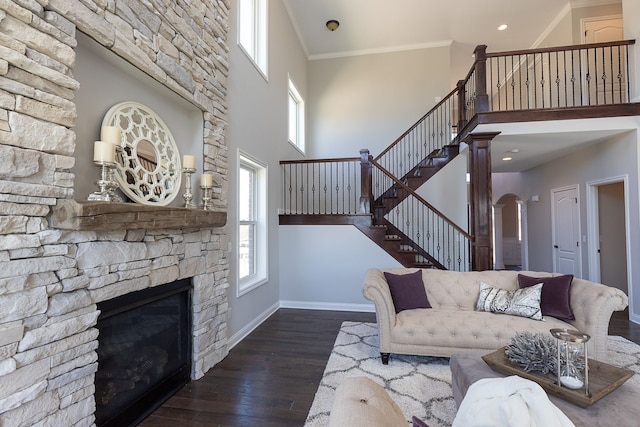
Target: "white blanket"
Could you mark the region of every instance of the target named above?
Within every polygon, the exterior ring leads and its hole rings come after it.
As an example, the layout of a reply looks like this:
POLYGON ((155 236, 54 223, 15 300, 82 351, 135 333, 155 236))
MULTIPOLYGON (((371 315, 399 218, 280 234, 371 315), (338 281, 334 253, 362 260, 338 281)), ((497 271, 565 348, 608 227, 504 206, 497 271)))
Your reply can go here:
POLYGON ((551 402, 542 387, 536 383, 518 376, 512 376, 504 378, 493 378, 481 379, 470 386, 459 408, 454 421, 452 427, 564 427, 575 427, 569 418, 551 402))

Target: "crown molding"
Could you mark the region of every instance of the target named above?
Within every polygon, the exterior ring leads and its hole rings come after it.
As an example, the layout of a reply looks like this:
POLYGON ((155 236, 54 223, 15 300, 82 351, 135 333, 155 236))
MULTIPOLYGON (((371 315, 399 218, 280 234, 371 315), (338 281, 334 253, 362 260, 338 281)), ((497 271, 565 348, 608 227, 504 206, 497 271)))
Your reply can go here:
POLYGON ((302 48, 304 53, 307 58, 309 58, 309 53, 301 31, 297 22, 294 18, 294 15, 291 9, 289 0, 283 0, 282 4, 283 4, 286 11, 288 15, 289 21, 293 27, 294 31, 296 34, 299 43, 302 48))
POLYGON ((315 54, 308 57, 309 60, 318 60, 367 55, 405 51, 424 49, 443 47, 450 47, 454 40, 444 40, 433 42, 416 44, 397 46, 382 48, 367 49, 350 51, 337 52, 326 54, 315 54))
MULTIPOLYGON (((530 48, 533 49, 537 48, 548 35, 555 29, 562 19, 570 13, 572 9, 571 3, 567 3, 553 20, 549 24, 540 35, 534 42, 530 48)), ((578 0, 582 2, 590 0, 588 0, 578 0)), ((610 1, 606 0, 604 1, 610 1)))
POLYGON ((621 4, 623 2, 620 0, 572 0, 568 3, 572 9, 576 8, 591 7, 605 5, 617 4, 621 4))

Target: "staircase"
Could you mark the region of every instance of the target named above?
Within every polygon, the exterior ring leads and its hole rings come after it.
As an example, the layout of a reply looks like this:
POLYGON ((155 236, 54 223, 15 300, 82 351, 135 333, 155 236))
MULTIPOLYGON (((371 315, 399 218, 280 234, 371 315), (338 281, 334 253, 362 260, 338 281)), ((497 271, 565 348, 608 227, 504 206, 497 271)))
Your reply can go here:
POLYGON ((283 202, 280 224, 352 224, 405 267, 434 268, 462 271, 492 269, 491 195, 490 164, 490 142, 498 133, 487 134, 471 133, 478 124, 633 115, 640 115, 640 104, 629 102, 628 48, 634 40, 487 54, 485 45, 475 49, 475 63, 465 78, 441 101, 375 158, 366 150, 361 150, 360 157, 280 162, 284 179, 283 202), (416 191, 460 154, 460 141, 468 145, 470 184, 469 223, 460 225, 453 222, 422 198, 416 191), (617 61, 599 69, 597 63, 614 57, 617 61), (598 58, 593 71, 587 57, 598 58), (565 58, 571 58, 571 68, 565 58))
POLYGON ((390 211, 397 206, 410 195, 415 193, 415 191, 459 154, 459 145, 450 144, 434 151, 416 165, 399 180, 401 183, 394 183, 382 194, 375 199, 372 208, 375 224, 379 224, 390 211))

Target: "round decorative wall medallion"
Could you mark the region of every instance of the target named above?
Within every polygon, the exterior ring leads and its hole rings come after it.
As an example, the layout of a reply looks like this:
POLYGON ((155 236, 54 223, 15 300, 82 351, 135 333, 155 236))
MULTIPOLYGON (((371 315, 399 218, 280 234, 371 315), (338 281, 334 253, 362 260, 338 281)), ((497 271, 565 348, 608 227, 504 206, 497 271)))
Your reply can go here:
POLYGON ((172 135, 165 123, 152 109, 140 103, 128 101, 116 104, 108 110, 103 119, 102 126, 115 126, 121 128, 121 145, 117 148, 116 159, 116 179, 122 191, 134 202, 149 205, 168 205, 173 201, 180 191, 182 173, 179 152, 172 135))

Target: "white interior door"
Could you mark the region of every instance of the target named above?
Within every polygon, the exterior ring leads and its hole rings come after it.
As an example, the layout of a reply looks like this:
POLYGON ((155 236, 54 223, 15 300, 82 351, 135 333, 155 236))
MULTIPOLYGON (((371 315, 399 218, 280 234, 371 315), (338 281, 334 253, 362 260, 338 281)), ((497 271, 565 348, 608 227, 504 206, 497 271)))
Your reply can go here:
POLYGON ((575 186, 552 190, 552 210, 553 232, 552 240, 553 244, 554 259, 554 271, 565 274, 572 274, 576 277, 581 278, 581 257, 578 188, 575 186))
MULTIPOLYGON (((589 58, 589 69, 593 71, 592 83, 599 83, 590 87, 590 104, 611 103, 624 101, 626 82, 626 69, 620 66, 621 62, 620 53, 616 48, 609 51, 594 51, 589 58), (606 79, 602 80, 602 75, 606 75, 606 79), (602 86, 605 81, 607 86, 602 86)), ((622 16, 606 16, 582 19, 582 43, 598 43, 624 40, 624 33, 622 16)))

